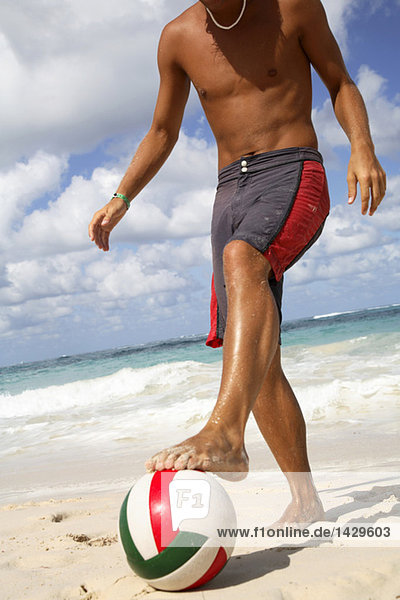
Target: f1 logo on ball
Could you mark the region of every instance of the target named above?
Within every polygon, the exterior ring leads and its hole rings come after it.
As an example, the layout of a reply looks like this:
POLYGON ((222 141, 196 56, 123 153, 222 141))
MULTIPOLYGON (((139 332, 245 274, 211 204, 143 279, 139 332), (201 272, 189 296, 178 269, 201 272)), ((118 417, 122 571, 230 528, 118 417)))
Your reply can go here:
POLYGON ((169 493, 173 532, 177 530, 181 522, 187 519, 201 519, 207 516, 209 511, 210 501, 211 487, 209 482, 205 480, 192 479, 174 480, 169 483, 169 493))

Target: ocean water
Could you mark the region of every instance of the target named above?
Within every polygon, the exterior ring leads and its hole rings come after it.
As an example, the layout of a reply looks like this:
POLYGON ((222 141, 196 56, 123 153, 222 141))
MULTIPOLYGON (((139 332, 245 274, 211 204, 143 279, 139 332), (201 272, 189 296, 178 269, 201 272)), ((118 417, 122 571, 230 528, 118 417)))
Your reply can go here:
MULTIPOLYGON (((110 487, 138 472, 144 458, 160 449, 194 434, 206 420, 215 402, 221 371, 222 350, 207 349, 203 335, 129 347, 0 368, 0 500, 28 497, 76 486, 110 487)), ((314 317, 283 323, 283 363, 285 372, 295 391, 308 424, 332 426, 338 423, 354 423, 377 419, 380 413, 389 410, 394 416, 400 405, 400 304, 383 307, 314 317)))

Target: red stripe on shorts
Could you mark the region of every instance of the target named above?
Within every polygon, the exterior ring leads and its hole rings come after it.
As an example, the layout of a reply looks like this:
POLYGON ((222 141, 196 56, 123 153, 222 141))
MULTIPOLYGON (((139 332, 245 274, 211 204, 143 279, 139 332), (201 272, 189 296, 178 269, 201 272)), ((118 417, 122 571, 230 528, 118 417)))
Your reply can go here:
POLYGON ((286 269, 304 249, 312 239, 325 220, 329 212, 330 204, 327 182, 323 166, 318 161, 304 161, 299 187, 295 199, 288 217, 282 228, 272 243, 264 254, 270 263, 277 281, 281 279, 283 274, 286 269))
POLYGON ((218 338, 217 334, 218 318, 218 306, 216 294, 214 284, 214 275, 212 275, 211 290, 210 312, 210 316, 211 324, 210 331, 208 337, 206 341, 206 345, 210 347, 215 348, 221 347, 223 343, 222 339, 218 338))

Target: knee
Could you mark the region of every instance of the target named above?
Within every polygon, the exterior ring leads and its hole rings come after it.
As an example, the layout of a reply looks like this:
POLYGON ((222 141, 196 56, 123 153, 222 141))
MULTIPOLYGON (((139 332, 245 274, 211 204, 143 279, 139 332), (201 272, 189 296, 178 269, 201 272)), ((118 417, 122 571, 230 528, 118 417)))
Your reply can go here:
POLYGON ((263 279, 268 279, 271 269, 269 262, 260 252, 245 241, 238 240, 234 240, 225 245, 223 256, 223 265, 225 278, 231 278, 240 277, 242 281, 249 277, 255 277, 263 279))

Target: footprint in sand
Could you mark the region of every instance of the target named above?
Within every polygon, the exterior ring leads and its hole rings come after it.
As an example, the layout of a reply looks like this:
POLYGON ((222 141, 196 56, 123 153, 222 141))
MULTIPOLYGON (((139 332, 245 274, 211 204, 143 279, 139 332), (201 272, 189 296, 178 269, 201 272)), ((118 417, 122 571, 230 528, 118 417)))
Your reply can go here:
POLYGON ((109 546, 118 541, 117 535, 111 536, 112 535, 102 536, 91 538, 85 534, 67 534, 67 537, 71 537, 75 541, 81 543, 85 543, 89 546, 109 546))

